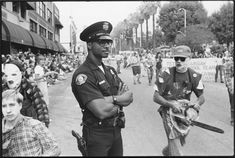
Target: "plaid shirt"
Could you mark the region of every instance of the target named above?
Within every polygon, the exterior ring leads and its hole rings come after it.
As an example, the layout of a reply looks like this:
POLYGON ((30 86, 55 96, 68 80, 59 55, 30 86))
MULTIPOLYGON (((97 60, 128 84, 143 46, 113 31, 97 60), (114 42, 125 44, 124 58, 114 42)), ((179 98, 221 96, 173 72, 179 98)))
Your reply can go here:
MULTIPOLYGON (((22 115, 18 122, 16 124, 13 129, 7 131, 3 131, 2 134, 2 147, 3 151, 2 156, 6 157, 13 156, 35 156, 52 155, 56 156, 60 154, 60 151, 57 143, 50 132, 46 127, 44 124, 37 120, 22 115)), ((4 123, 5 119, 2 120, 2 124, 4 127, 4 123)))
POLYGON ((232 81, 233 83, 234 71, 234 67, 233 62, 234 61, 230 60, 225 63, 224 74, 225 83, 228 89, 231 90, 233 88, 232 81))

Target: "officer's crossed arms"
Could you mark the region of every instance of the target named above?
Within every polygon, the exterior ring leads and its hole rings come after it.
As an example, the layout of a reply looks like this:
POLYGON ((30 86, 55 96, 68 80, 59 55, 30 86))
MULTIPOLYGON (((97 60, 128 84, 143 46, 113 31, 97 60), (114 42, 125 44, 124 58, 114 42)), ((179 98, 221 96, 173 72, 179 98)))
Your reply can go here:
POLYGON ((114 96, 109 96, 105 97, 102 99, 95 99, 87 103, 87 108, 97 117, 102 120, 103 119, 107 118, 116 114, 120 109, 120 107, 125 107, 132 103, 133 99, 133 94, 128 88, 126 84, 120 83, 119 86, 118 94, 114 96))

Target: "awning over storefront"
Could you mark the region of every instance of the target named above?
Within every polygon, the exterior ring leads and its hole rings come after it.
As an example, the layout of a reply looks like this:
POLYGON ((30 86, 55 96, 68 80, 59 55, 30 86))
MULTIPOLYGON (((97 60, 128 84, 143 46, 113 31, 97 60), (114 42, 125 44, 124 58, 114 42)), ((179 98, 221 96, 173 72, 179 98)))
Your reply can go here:
POLYGON ((53 50, 53 46, 50 41, 50 40, 44 37, 41 37, 44 41, 46 44, 46 48, 52 50, 53 50))
MULTIPOLYGON (((5 30, 6 35, 5 37, 8 36, 9 38, 10 39, 5 38, 5 40, 15 43, 21 44, 24 45, 33 46, 33 41, 29 33, 29 31, 17 25, 5 20, 6 19, 2 19, 2 23, 6 25, 6 29, 8 30, 5 30), (6 33, 9 32, 9 35, 6 33)), ((3 25, 2 26, 2 30, 4 30, 5 29, 3 25)), ((2 37, 4 37, 4 36, 3 34, 2 37)), ((4 40, 4 38, 1 39, 4 40)))
POLYGON ((41 38, 45 41, 47 49, 49 49, 55 51, 59 51, 59 49, 57 45, 56 46, 55 42, 44 37, 41 38))
POLYGON ((63 28, 63 26, 57 17, 54 16, 55 24, 56 25, 60 28, 63 28))
POLYGON ((60 52, 64 52, 64 48, 63 47, 59 42, 55 42, 59 49, 58 51, 60 52))
POLYGON ((42 37, 37 34, 33 32, 29 31, 30 34, 33 39, 33 46, 38 48, 47 49, 46 43, 45 42, 42 38, 42 37))
POLYGON ((6 29, 7 29, 5 24, 3 22, 2 25, 2 29, 1 27, 2 31, 2 40, 7 41, 9 41, 9 36, 6 35, 9 33, 6 33, 6 29))
POLYGON ((3 41, 7 41, 24 45, 35 47, 42 49, 48 49, 50 50, 59 52, 63 52, 64 48, 63 47, 60 43, 55 42, 39 35, 33 32, 27 30, 22 27, 12 23, 4 19, 2 19, 2 39, 3 41))
POLYGON ((59 51, 59 49, 55 42, 50 40, 48 40, 52 43, 53 47, 54 52, 55 51, 59 51))

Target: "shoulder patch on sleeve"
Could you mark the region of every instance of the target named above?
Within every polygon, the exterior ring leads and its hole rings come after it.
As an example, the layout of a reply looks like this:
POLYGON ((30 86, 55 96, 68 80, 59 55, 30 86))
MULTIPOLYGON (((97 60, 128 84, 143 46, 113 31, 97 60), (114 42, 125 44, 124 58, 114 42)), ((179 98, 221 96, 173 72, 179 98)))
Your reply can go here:
POLYGON ((204 87, 202 81, 202 80, 201 78, 198 84, 197 89, 203 89, 204 87))
POLYGON ((81 85, 85 83, 87 79, 87 76, 84 74, 79 74, 76 78, 75 82, 77 85, 81 85))

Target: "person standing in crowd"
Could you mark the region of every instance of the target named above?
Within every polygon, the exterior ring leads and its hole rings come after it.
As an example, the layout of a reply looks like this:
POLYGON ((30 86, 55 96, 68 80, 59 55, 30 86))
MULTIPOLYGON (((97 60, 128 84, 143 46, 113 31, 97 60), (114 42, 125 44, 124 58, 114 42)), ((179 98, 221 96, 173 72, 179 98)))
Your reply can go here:
POLYGON ((61 152, 55 139, 50 131, 46 127, 43 123, 30 117, 23 116, 20 112, 21 108, 22 110, 23 96, 14 89, 10 89, 2 92, 2 112, 4 117, 2 120, 2 157, 29 156, 59 156, 61 152))
POLYGON ((148 53, 146 57, 148 58, 145 60, 145 66, 147 70, 147 73, 149 84, 150 87, 152 83, 153 73, 154 58, 153 58, 151 53, 148 53))
POLYGON ((127 60, 128 58, 126 53, 125 52, 123 59, 123 68, 126 68, 128 63, 127 60))
POLYGON ((233 127, 234 125, 234 68, 233 57, 228 57, 227 59, 226 57, 225 65, 224 76, 225 84, 227 88, 229 96, 230 108, 231 115, 231 119, 230 123, 233 127))
POLYGON ((140 84, 141 84, 140 80, 141 74, 140 59, 139 55, 135 52, 134 53, 130 58, 129 63, 132 68, 134 85, 138 82, 140 84))
POLYGON ((156 67, 156 79, 158 76, 160 72, 161 74, 162 68, 162 57, 161 52, 158 52, 155 57, 156 67))
POLYGON ((153 98, 154 102, 161 105, 158 110, 162 118, 165 131, 167 135, 168 145, 162 150, 163 156, 181 156, 182 154, 181 148, 185 143, 185 139, 189 132, 190 128, 188 123, 190 120, 194 120, 198 118, 199 112, 200 107, 205 101, 203 93, 204 86, 202 82, 202 75, 198 73, 192 69, 188 67, 188 65, 191 55, 191 51, 189 47, 183 45, 175 47, 174 54, 175 66, 165 70, 165 71, 160 74, 155 83, 155 90, 153 98), (190 101, 192 90, 197 97, 197 101, 190 101), (175 117, 175 113, 183 117, 182 119, 175 117), (186 106, 188 108, 186 112, 185 110, 186 106), (183 114, 185 111, 185 115, 183 114))
POLYGON ((133 100, 133 94, 117 75, 117 73, 113 67, 104 65, 102 61, 103 58, 107 58, 111 51, 111 46, 113 41, 110 36, 110 33, 112 29, 112 25, 106 21, 103 21, 92 24, 80 33, 80 40, 87 42, 88 55, 84 63, 74 72, 71 83, 72 91, 82 110, 83 116, 82 120, 83 130, 83 137, 86 142, 88 156, 123 156, 123 146, 121 133, 121 129, 125 127, 125 118, 123 108, 129 105, 133 100))
POLYGON ((32 84, 25 78, 24 73, 25 69, 24 71, 22 64, 18 61, 13 60, 9 61, 3 65, 3 70, 5 77, 6 82, 2 86, 2 91, 8 90, 9 89, 13 89, 18 91, 22 94, 24 98, 21 111, 21 114, 25 116, 31 117, 45 123, 46 126, 49 127, 49 118, 48 109, 46 104, 42 97, 42 93, 40 89, 35 85, 32 84))
POLYGON ((41 91, 43 95, 43 99, 44 99, 48 107, 49 107, 49 99, 47 83, 47 77, 52 74, 57 74, 58 76, 58 73, 54 71, 50 71, 45 73, 45 68, 44 70, 45 62, 45 57, 42 55, 38 55, 36 59, 36 65, 34 69, 35 76, 34 80, 36 81, 38 87, 41 91))
POLYGON ((216 66, 215 81, 216 83, 218 78, 218 72, 220 76, 220 82, 223 83, 224 83, 223 78, 223 70, 224 72, 223 67, 224 69, 223 64, 223 54, 222 53, 218 53, 217 55, 216 66))
POLYGON ((120 71, 120 67, 122 60, 122 56, 119 54, 118 53, 115 57, 117 66, 117 73, 120 74, 121 72, 120 71))

